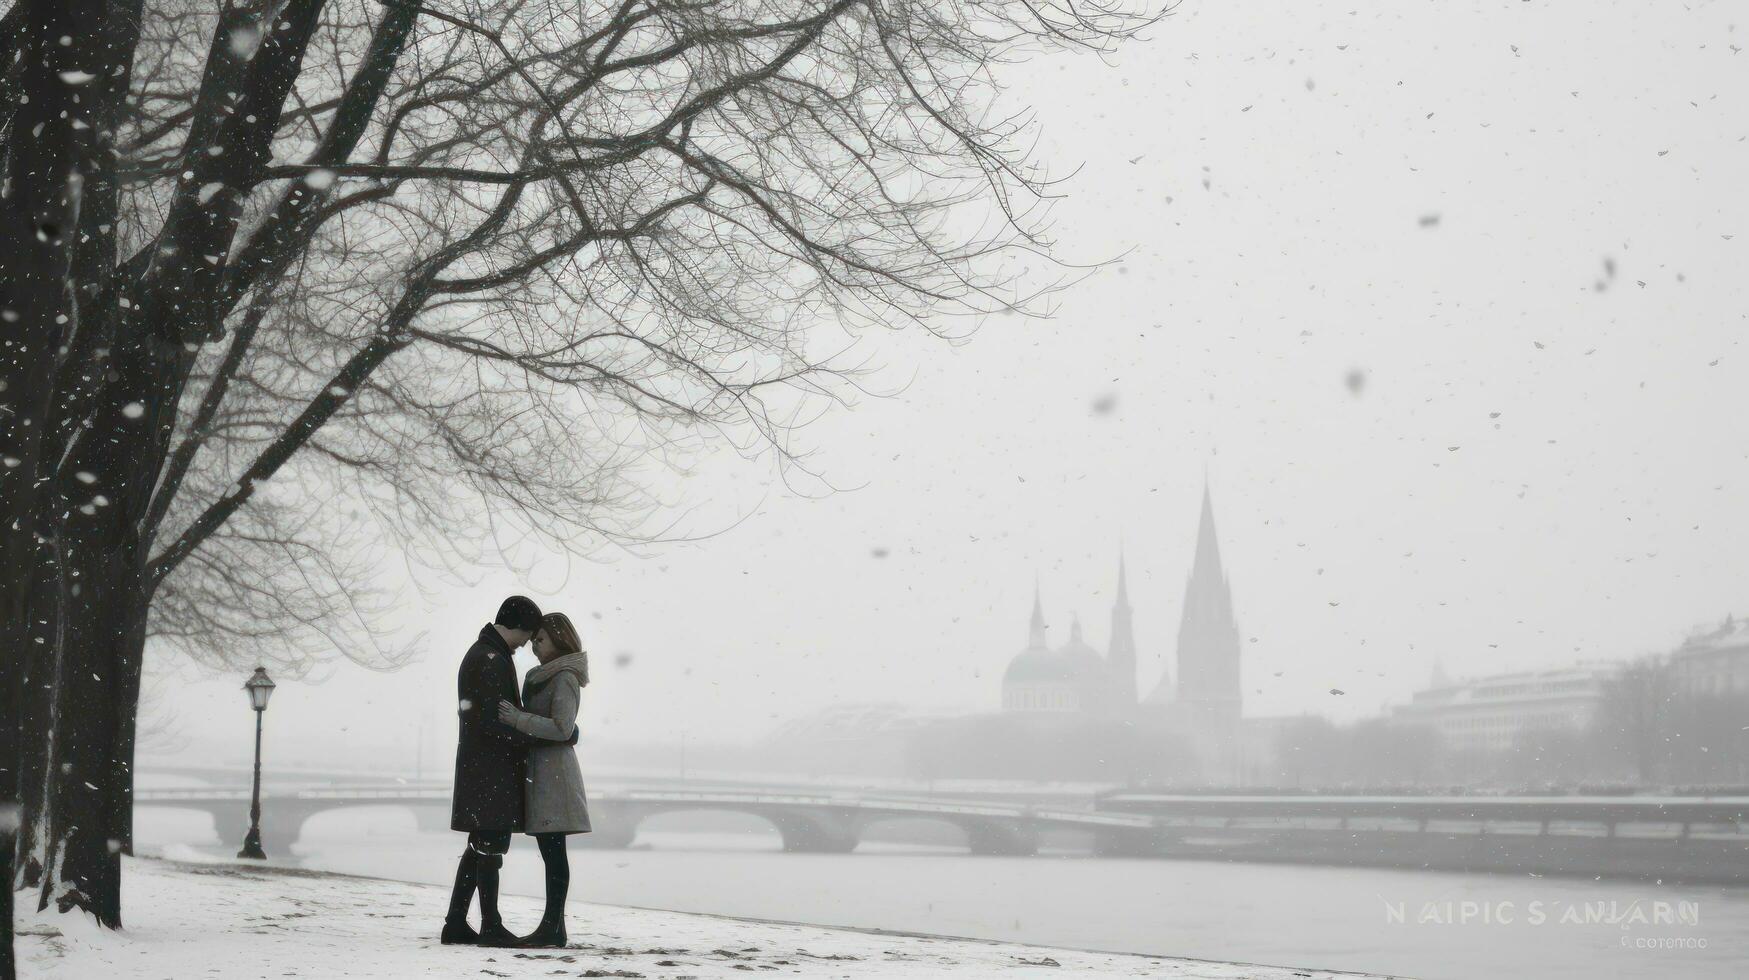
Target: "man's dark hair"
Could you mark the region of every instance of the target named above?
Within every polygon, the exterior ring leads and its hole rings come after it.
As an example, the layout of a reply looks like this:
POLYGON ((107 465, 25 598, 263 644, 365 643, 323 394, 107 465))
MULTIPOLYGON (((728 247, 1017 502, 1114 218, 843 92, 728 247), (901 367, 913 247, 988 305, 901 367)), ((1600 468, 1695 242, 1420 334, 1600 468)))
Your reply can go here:
POLYGON ((539 629, 543 613, 538 605, 528 597, 517 595, 505 599, 498 610, 494 623, 506 628, 533 632, 539 629))

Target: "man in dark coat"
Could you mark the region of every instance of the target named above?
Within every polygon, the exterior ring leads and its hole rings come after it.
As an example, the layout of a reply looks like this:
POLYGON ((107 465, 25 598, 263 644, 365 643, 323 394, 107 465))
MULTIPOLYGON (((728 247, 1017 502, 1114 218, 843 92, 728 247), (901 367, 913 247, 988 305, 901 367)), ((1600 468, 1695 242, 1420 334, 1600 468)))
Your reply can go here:
POLYGON ((542 612, 531 599, 514 595, 503 602, 492 624, 485 626, 464 657, 458 673, 459 736, 452 801, 452 830, 468 832, 468 843, 458 865, 451 903, 440 941, 445 944, 513 945, 518 939, 502 924, 497 907, 499 871, 512 834, 524 824, 524 784, 527 747, 538 741, 497 720, 497 704, 502 699, 521 706, 513 655, 539 629, 542 612), (475 889, 479 891, 482 925, 477 934, 466 922, 475 889))

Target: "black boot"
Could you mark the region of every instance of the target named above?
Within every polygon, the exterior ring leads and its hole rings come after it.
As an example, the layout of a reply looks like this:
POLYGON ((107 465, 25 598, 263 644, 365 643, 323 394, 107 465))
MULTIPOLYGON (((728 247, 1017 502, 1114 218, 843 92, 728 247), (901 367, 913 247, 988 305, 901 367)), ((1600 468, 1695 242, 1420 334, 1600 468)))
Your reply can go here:
POLYGON ((441 944, 475 944, 478 940, 478 933, 468 925, 467 918, 477 883, 477 856, 471 848, 466 850, 459 861, 449 909, 440 938, 441 944))
POLYGON ((568 891, 569 877, 568 859, 565 849, 564 834, 536 834, 543 860, 545 872, 546 900, 542 919, 533 932, 522 938, 519 945, 530 948, 565 947, 568 942, 564 924, 564 909, 568 891))
POLYGON ((525 948, 562 948, 568 945, 568 939, 562 916, 551 919, 544 918, 533 931, 518 942, 519 946, 525 948))
POLYGON ((520 945, 520 939, 499 922, 483 926, 479 933, 478 938, 475 944, 482 947, 507 948, 512 948, 520 945))
POLYGON ((446 945, 477 945, 480 937, 476 931, 464 921, 458 922, 446 921, 441 934, 440 943, 446 945))
POLYGON ((478 857, 477 884, 480 900, 482 924, 476 944, 480 946, 497 947, 512 947, 518 944, 518 938, 503 926, 498 909, 499 873, 502 862, 502 856, 483 854, 478 857))

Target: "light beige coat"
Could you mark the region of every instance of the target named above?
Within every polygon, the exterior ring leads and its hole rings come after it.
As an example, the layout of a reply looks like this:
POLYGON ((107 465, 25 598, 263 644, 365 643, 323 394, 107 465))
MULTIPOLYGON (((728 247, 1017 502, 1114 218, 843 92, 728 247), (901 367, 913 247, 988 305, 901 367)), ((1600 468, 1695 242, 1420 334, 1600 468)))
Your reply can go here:
POLYGON ((512 724, 517 730, 544 741, 529 750, 526 770, 524 834, 585 833, 591 830, 584 785, 574 747, 568 744, 579 708, 581 686, 587 674, 586 653, 565 655, 531 669, 523 681, 523 709, 514 716, 512 724))

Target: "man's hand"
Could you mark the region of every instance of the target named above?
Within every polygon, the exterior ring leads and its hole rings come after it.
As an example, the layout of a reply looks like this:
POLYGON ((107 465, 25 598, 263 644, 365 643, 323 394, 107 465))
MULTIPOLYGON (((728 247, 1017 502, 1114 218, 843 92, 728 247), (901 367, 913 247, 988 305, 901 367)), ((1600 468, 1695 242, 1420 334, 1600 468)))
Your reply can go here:
POLYGON ((517 717, 521 712, 509 702, 501 699, 498 703, 497 716, 499 721, 504 724, 513 726, 517 717))

